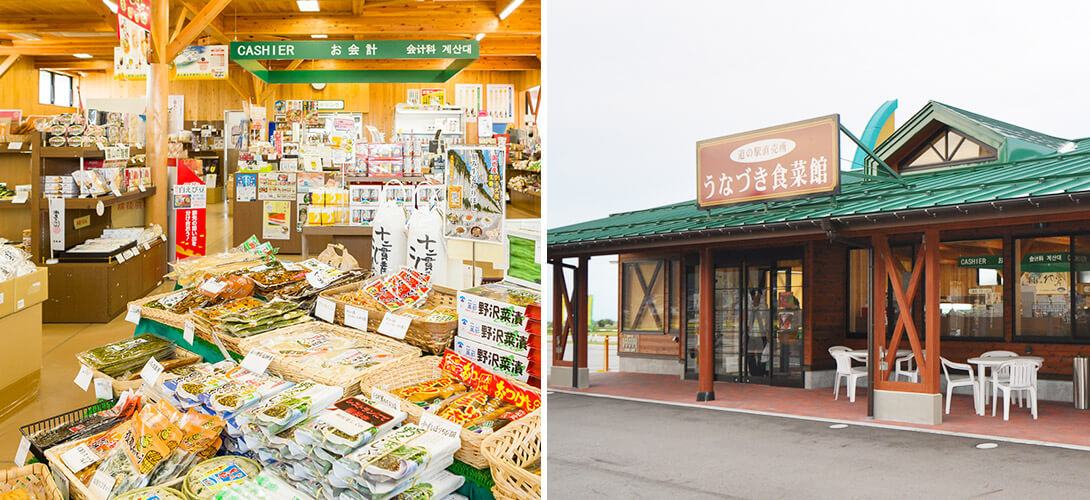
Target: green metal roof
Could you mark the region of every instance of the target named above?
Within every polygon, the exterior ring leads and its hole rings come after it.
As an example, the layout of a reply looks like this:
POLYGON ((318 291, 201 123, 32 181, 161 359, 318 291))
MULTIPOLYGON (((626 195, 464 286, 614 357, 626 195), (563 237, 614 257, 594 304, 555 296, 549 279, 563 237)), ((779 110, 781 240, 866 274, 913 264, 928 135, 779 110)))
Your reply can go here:
POLYGON ((1068 140, 1024 128, 942 103, 932 101, 981 124, 1006 137, 1018 139, 1054 150, 1060 149, 1068 140))
MULTIPOLYGON (((933 208, 1090 192, 1090 138, 1075 140, 1075 150, 1062 154, 1054 152, 1026 160, 1001 162, 901 174, 909 188, 887 181, 844 182, 838 195, 812 197, 763 203, 741 204, 699 211, 694 200, 643 210, 614 214, 605 218, 548 230, 549 246, 585 243, 603 243, 624 238, 676 234, 722 228, 734 228, 766 224, 902 212, 933 208)), ((1025 140, 1049 141, 1048 136, 1030 137, 1029 131, 1024 134, 1025 140)), ((992 120, 997 128, 1003 123, 992 120)))

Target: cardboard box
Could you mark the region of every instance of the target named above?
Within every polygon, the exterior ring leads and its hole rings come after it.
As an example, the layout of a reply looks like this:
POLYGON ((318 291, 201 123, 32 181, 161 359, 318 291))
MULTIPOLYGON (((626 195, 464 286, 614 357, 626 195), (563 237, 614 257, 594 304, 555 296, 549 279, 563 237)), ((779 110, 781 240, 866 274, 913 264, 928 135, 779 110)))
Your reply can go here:
POLYGON ((48 269, 40 266, 35 272, 16 278, 14 282, 15 310, 18 311, 42 302, 48 299, 48 269))
POLYGON ((2 317, 15 312, 16 299, 15 296, 15 280, 0 281, 0 317, 2 317))
MULTIPOLYGON (((10 411, 33 399, 37 395, 42 365, 42 304, 33 304, 16 313, 0 317, 0 331, 4 331, 4 341, 5 349, 0 350, 0 413, 10 411)), ((15 280, 9 280, 10 285, 15 280)))

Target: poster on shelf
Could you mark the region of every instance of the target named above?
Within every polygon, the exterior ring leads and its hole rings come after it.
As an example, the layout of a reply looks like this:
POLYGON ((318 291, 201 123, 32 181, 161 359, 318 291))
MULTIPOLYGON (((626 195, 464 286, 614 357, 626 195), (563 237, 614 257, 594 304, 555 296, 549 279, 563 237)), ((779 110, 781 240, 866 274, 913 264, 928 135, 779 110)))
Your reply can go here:
POLYGON ((263 201, 263 209, 262 240, 285 240, 290 239, 291 201, 263 201))
POLYGON ((50 241, 50 249, 56 251, 65 251, 65 207, 66 201, 64 198, 54 197, 49 199, 48 205, 49 213, 50 241))
POLYGON ((226 79, 228 75, 228 45, 215 45, 203 46, 195 45, 186 47, 175 57, 172 72, 172 78, 176 80, 205 80, 226 79))
POLYGON ((483 93, 481 84, 455 84, 455 105, 463 110, 464 116, 467 121, 476 121, 479 113, 483 108, 483 93))
POLYGON ((255 201, 257 196, 257 174, 247 173, 239 173, 235 175, 236 181, 236 201, 241 202, 248 202, 255 201))
POLYGON ((168 95, 168 134, 178 134, 184 129, 184 95, 168 95))
POLYGON ((0 119, 8 119, 12 123, 19 124, 22 120, 22 109, 0 109, 0 119))
POLYGON ((447 199, 447 212, 445 232, 447 237, 477 241, 503 243, 503 225, 505 214, 505 159, 504 148, 492 146, 460 146, 453 146, 448 150, 447 199))
POLYGON ((173 201, 175 209, 201 209, 206 208, 206 195, 207 185, 202 182, 198 184, 180 184, 173 186, 173 201))
POLYGON ((494 123, 512 123, 514 120, 514 105, 515 99, 514 86, 510 84, 487 84, 487 106, 488 114, 494 123))
POLYGON ((176 243, 175 258, 180 260, 188 257, 205 255, 206 247, 206 186, 197 174, 187 168, 178 168, 177 173, 177 183, 174 187, 171 199, 175 215, 175 239, 176 243))
POLYGON ((482 139, 493 137, 493 121, 491 116, 485 111, 480 111, 477 123, 478 127, 478 137, 482 139))
POLYGON ((258 174, 257 187, 257 196, 259 200, 266 201, 290 201, 295 199, 296 195, 296 172, 263 172, 258 174))
POLYGON ((413 106, 420 105, 421 101, 421 94, 420 89, 409 88, 411 89, 407 89, 406 103, 413 106))
POLYGON ((442 106, 446 104, 445 97, 445 89, 441 88, 424 88, 420 90, 420 94, 421 104, 428 106, 442 106))

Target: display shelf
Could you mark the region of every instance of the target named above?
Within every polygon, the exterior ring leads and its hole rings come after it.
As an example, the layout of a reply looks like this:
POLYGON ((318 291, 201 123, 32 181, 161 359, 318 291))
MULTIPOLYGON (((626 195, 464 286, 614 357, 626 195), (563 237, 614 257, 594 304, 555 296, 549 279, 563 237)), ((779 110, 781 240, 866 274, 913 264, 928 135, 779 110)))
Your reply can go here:
POLYGON ((396 107, 396 113, 411 114, 445 114, 449 115, 456 114, 460 115, 463 111, 459 108, 447 109, 420 109, 396 107))
POLYGON ((135 190, 131 190, 119 196, 112 195, 106 195, 98 197, 86 198, 68 198, 65 203, 66 209, 79 210, 89 210, 96 209, 99 202, 105 207, 107 207, 126 202, 149 197, 154 195, 156 191, 156 187, 152 186, 143 191, 135 190))
POLYGON ((31 153, 31 146, 29 141, 21 143, 18 148, 13 149, 9 146, 14 142, 0 142, 0 154, 27 154, 31 153))
POLYGON ((372 226, 303 226, 302 231, 304 235, 372 235, 372 226))
POLYGON ((29 208, 30 204, 29 199, 21 203, 14 203, 12 198, 7 199, 0 199, 0 208, 29 208))
MULTIPOLYGON (((94 147, 54 147, 44 146, 39 152, 39 156, 43 158, 75 158, 96 159, 103 159, 105 156, 105 151, 94 147)), ((145 149, 136 149, 130 148, 130 157, 145 154, 145 149)))
POLYGON ((398 180, 409 183, 424 182, 428 180, 428 178, 424 176, 392 176, 388 177, 378 176, 358 176, 346 175, 345 178, 346 182, 380 182, 384 183, 393 180, 398 180))

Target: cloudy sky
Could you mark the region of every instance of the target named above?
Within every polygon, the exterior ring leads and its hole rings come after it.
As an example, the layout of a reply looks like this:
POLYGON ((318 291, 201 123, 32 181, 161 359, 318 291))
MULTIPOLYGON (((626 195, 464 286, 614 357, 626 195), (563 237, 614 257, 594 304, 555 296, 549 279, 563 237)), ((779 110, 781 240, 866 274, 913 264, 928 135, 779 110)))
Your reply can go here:
MULTIPOLYGON (((695 198, 695 141, 839 112, 843 125, 859 135, 874 110, 887 99, 899 99, 895 122, 899 126, 931 99, 1064 138, 1090 137, 1090 39, 1085 30, 1090 14, 1090 2, 1008 1, 766 1, 762 2, 606 0, 548 0, 545 13, 545 52, 546 224, 550 228, 695 198)), ((594 318, 616 318, 616 257, 593 258, 590 291, 595 297, 594 318)), ((855 151, 844 137, 841 156, 849 159, 855 151)))

